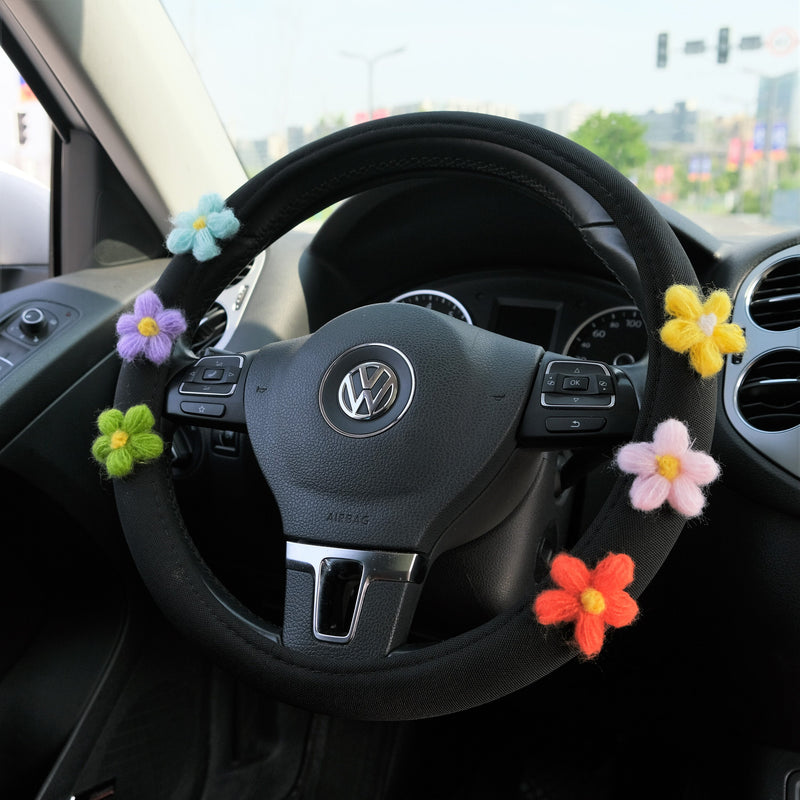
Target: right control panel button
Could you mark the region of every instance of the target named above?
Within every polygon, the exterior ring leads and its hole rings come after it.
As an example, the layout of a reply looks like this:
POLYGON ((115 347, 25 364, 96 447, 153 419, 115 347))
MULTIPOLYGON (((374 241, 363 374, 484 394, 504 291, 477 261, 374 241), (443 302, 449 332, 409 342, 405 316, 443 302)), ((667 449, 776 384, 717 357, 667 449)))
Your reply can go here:
POLYGON ((620 369, 604 363, 575 359, 552 353, 545 353, 517 436, 521 443, 550 449, 598 446, 630 439, 637 421, 639 408, 635 389, 627 375, 620 369))
POLYGON ((602 417, 547 417, 545 420, 545 426, 548 431, 554 433, 564 432, 571 433, 578 433, 599 431, 605 426, 606 420, 602 417))
POLYGON ((608 366, 599 362, 577 362, 553 360, 544 365, 545 372, 541 402, 544 407, 611 407, 614 402, 614 378, 608 366))

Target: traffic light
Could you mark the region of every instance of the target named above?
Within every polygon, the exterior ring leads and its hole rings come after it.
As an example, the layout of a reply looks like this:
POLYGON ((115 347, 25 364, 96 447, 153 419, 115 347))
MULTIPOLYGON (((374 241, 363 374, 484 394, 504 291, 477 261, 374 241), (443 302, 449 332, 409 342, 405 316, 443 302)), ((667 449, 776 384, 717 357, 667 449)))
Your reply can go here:
POLYGON ((668 35, 667 33, 659 33, 657 41, 657 63, 656 61, 657 68, 665 68, 667 64, 667 57, 668 35))
POLYGON ((17 112, 18 128, 18 141, 20 145, 24 144, 27 140, 27 127, 26 112, 17 112))
POLYGON ((704 40, 693 40, 685 42, 684 47, 684 54, 691 55, 701 54, 705 52, 706 48, 706 44, 704 40))
POLYGON ((745 51, 761 49, 763 44, 761 36, 755 35, 742 37, 740 42, 739 49, 745 51))
POLYGON ((719 28, 717 52, 717 63, 725 63, 728 61, 729 49, 729 27, 719 28))

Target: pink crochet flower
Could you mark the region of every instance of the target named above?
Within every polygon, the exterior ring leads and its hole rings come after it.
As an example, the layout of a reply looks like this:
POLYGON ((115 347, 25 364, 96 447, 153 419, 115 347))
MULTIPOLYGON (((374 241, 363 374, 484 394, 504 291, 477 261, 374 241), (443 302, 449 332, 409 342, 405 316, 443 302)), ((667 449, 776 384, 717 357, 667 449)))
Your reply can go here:
POLYGON ((652 442, 631 443, 624 446, 617 452, 616 463, 622 471, 636 475, 630 490, 630 497, 633 507, 639 510, 648 511, 658 508, 666 501, 678 512, 687 517, 700 515, 705 503, 705 498, 699 487, 710 483, 718 477, 720 470, 713 458, 704 452, 691 449, 688 430, 684 424, 674 419, 668 419, 657 426, 652 442))
POLYGON ((116 328, 119 338, 116 349, 125 361, 131 361, 141 354, 155 364, 160 364, 167 360, 171 352, 174 341, 186 330, 187 324, 181 312, 173 309, 164 309, 162 302, 153 291, 147 290, 135 299, 133 314, 123 314, 118 320, 116 328))

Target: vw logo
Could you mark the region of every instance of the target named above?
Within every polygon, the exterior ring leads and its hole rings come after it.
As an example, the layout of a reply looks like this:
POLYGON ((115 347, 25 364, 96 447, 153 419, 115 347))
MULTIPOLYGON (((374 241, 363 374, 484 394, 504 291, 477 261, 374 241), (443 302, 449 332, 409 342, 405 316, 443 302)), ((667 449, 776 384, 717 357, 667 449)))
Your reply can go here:
POLYGON ((319 390, 319 406, 323 417, 330 427, 344 436, 362 439, 377 435, 391 428, 406 414, 415 393, 415 372, 409 360, 398 348, 382 343, 368 343, 353 347, 341 353, 330 365, 322 377, 319 390))
POLYGON ((398 395, 398 378, 394 371, 386 364, 376 361, 370 361, 360 364, 346 374, 339 387, 338 396, 339 406, 348 417, 355 420, 370 420, 381 415, 390 409, 398 395))

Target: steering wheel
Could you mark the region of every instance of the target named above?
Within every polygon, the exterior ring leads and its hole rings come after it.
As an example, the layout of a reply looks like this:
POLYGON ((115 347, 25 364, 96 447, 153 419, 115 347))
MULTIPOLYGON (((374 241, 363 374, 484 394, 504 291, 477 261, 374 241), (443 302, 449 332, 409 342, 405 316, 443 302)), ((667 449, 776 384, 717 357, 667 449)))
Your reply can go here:
MULTIPOLYGON (((166 307, 184 309, 190 334, 218 294, 248 262, 294 226, 335 202, 390 182, 444 175, 498 181, 559 211, 630 293, 642 312, 649 338, 647 373, 638 397, 626 375, 613 368, 569 359, 418 307, 387 303, 358 308, 337 317, 307 337, 268 344, 257 352, 184 360, 177 354, 160 366, 139 359, 122 364, 115 399, 117 409, 147 403, 166 436, 174 419, 196 422, 191 385, 206 368, 228 370, 223 395, 214 397, 213 427, 244 430, 280 510, 286 542, 285 607, 281 626, 257 616, 216 578, 195 547, 177 502, 168 458, 159 458, 113 484, 127 543, 146 586, 170 621, 223 664, 286 703, 321 712, 370 720, 414 719, 457 712, 503 697, 540 679, 575 656, 576 650, 556 628, 539 625, 531 609, 533 598, 550 583, 546 575, 531 575, 509 604, 475 626, 438 641, 417 641, 409 635, 425 582, 438 558, 511 519, 538 541, 536 508, 544 494, 535 477, 555 451, 576 446, 603 446, 627 438, 650 439, 657 424, 668 418, 683 419, 699 448, 708 448, 714 428, 715 380, 702 379, 659 342, 664 293, 674 283, 697 285, 698 279, 672 230, 631 182, 593 154, 554 133, 516 121, 466 113, 421 113, 388 118, 353 127, 301 148, 252 178, 226 200, 242 227, 215 258, 199 264, 190 253, 174 257, 153 288, 166 307), (567 371, 611 378, 613 402, 597 398, 589 416, 604 423, 574 430, 576 411, 552 401, 548 383, 567 371)), ((612 551, 628 553, 637 566, 629 594, 637 598, 661 567, 686 521, 668 506, 645 514, 630 507, 629 476, 619 475, 598 514, 570 550, 572 554, 593 563, 612 551)), ((500 581, 519 555, 494 551, 499 562, 488 565, 500 581)))

